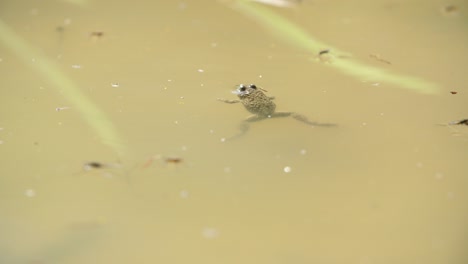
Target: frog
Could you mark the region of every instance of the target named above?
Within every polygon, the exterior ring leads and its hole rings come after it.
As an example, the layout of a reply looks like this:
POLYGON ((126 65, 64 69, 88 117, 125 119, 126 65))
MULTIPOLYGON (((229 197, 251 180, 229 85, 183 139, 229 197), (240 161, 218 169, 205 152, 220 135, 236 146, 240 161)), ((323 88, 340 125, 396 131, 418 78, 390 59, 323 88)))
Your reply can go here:
POLYGON ((220 98, 216 100, 229 104, 242 103, 246 110, 252 114, 243 121, 240 126, 240 133, 230 138, 231 139, 244 135, 248 131, 250 126, 249 124, 253 122, 257 122, 262 120, 271 118, 290 117, 307 125, 312 126, 334 126, 334 124, 327 124, 310 121, 306 116, 293 112, 280 112, 276 111, 275 97, 266 95, 266 90, 254 84, 247 85, 241 84, 231 93, 238 95, 238 99, 234 100, 228 100, 220 98))

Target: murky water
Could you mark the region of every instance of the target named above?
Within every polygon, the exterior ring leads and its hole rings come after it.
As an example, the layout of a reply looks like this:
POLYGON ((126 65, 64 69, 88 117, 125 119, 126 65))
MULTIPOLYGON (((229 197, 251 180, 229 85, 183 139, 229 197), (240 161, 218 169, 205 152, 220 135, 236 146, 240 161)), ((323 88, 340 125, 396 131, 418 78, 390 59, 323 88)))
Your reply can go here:
POLYGON ((0 263, 363 263, 467 263, 468 167, 467 163, 468 125, 439 125, 467 118, 467 6, 465 1, 304 1, 292 8, 267 7, 322 41, 345 52, 340 59, 359 62, 397 74, 416 77, 439 86, 437 93, 425 94, 382 81, 361 79, 346 75, 311 53, 288 43, 239 10, 231 7, 234 2, 196 1, 135 2, 99 1, 1 1, 0 18, 32 51, 19 53, 5 43, 0 43, 0 175, 0 263), (238 133, 239 123, 249 115, 240 104, 222 104, 217 98, 236 99, 230 92, 238 83, 256 83, 274 97, 279 111, 296 111, 317 122, 334 123, 337 127, 310 127, 289 118, 265 120, 251 125, 246 135, 234 140, 222 141, 238 133))

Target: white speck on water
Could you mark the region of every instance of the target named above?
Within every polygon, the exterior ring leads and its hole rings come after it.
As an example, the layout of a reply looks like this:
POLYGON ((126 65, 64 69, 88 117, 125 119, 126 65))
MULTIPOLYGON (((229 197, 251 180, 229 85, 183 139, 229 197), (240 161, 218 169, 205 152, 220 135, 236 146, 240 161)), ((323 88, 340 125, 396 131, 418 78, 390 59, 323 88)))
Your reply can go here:
POLYGON ((210 129, 209 132, 210 134, 214 134, 214 130, 212 129, 210 129))
POLYGON ((70 25, 72 20, 70 19, 72 18, 66 18, 63 23, 64 23, 65 26, 70 25))
POLYGON ((380 116, 384 116, 384 115, 383 111, 381 114, 380 112, 380 116))
POLYGON ((345 24, 346 25, 351 24, 352 20, 351 18, 341 18, 341 23, 345 24))
POLYGON ((367 124, 368 123, 364 122, 363 121, 362 126, 367 126, 367 124))
POLYGON ((287 173, 291 172, 291 167, 287 166, 283 168, 283 170, 286 174, 287 173))
POLYGON ((229 167, 224 167, 224 172, 226 173, 230 173, 231 172, 231 168, 229 167))
POLYGON ((0 58, 0 62, 3 62, 3 60, 4 59, 0 58))
POLYGON ((187 151, 188 149, 188 147, 184 145, 181 147, 182 152, 183 151, 187 151))
POLYGON ((119 87, 121 85, 118 83, 111 83, 111 86, 115 88, 119 87))
POLYGON ((205 71, 202 69, 198 69, 198 72, 203 73, 205 71))
POLYGON ((175 119, 174 124, 178 125, 179 123, 180 122, 176 120, 175 119))
POLYGON ((0 145, 4 144, 4 141, 2 140, 0 140, 0 145))
POLYGON ((181 96, 180 99, 184 99, 184 96, 181 96))
POLYGON ((257 76, 260 78, 263 78, 263 76, 261 75, 257 76))
POLYGON ((447 192, 447 198, 449 199, 453 199, 455 196, 454 192, 447 192))
POLYGON ((307 150, 305 149, 301 149, 300 152, 301 155, 306 155, 307 154, 307 150))
POLYGON ((199 85, 202 87, 204 87, 204 84, 202 83, 199 85))
POLYGON ((381 84, 379 83, 372 83, 373 86, 379 86, 381 84))
POLYGON ((78 64, 74 64, 70 66, 74 69, 81 69, 82 67, 82 66, 78 64))
POLYGON ((218 229, 211 227, 204 227, 202 231, 202 236, 208 239, 213 239, 218 237, 219 236, 219 232, 218 229))
POLYGON ((442 173, 438 172, 437 172, 434 177, 435 177, 436 180, 441 180, 445 177, 444 176, 442 173))
POLYGON ((189 197, 189 192, 186 190, 181 190, 179 194, 181 198, 185 199, 189 197))
POLYGON ((216 47, 218 46, 218 43, 214 42, 212 44, 211 42, 211 47, 215 48, 216 47))
POLYGON ((186 3, 182 2, 181 1, 178 5, 178 8, 182 10, 186 9, 188 6, 186 3))
POLYGON ((25 189, 24 195, 27 197, 32 198, 36 196, 36 191, 33 189, 27 189, 26 191, 25 189))
POLYGON ((103 172, 102 175, 104 178, 109 179, 113 179, 114 176, 113 175, 111 172, 103 172))
POLYGON ((67 110, 71 108, 69 107, 65 107, 67 106, 63 107, 58 107, 55 109, 58 113, 58 111, 67 110))
POLYGON ((220 140, 221 142, 225 142, 226 140, 226 138, 221 138, 220 140))
POLYGON ((421 162, 417 162, 416 165, 417 168, 422 168, 423 167, 423 163, 421 162))
POLYGON ((170 79, 166 80, 169 82, 172 82, 172 80, 170 79))

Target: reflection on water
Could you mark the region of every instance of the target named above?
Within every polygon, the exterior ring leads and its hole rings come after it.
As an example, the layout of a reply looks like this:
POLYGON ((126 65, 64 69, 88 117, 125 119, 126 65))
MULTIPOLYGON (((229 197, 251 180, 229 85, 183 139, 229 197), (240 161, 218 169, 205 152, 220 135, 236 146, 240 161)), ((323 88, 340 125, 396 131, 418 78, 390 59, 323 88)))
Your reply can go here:
POLYGON ((139 4, 102 1, 91 1, 79 6, 69 2, 2 1, 1 19, 29 44, 57 63, 61 72, 75 83, 83 95, 109 117, 101 122, 110 122, 125 140, 125 151, 121 155, 105 143, 83 119, 82 113, 52 83, 29 67, 35 58, 23 61, 0 43, 1 98, 0 109, 0 215, 0 263, 389 263, 466 263, 467 182, 466 147, 468 140, 466 101, 466 63, 460 55, 467 53, 465 2, 443 3, 439 1, 361 1, 357 2, 301 1, 290 8, 266 7, 305 29, 308 33, 349 53, 344 56, 325 46, 315 55, 288 45, 225 3, 193 1, 139 4), (254 83, 275 95, 276 112, 297 111, 311 120, 338 124, 332 128, 308 126, 291 118, 273 118, 251 123, 249 131, 235 140, 222 141, 234 134, 248 113, 243 107, 225 107, 216 98, 235 99, 230 92, 237 83, 254 83), (340 60, 362 62, 376 68, 422 78, 443 87, 439 93, 431 95, 417 94, 371 78, 360 80, 343 75, 329 66, 332 56, 342 56, 340 60))

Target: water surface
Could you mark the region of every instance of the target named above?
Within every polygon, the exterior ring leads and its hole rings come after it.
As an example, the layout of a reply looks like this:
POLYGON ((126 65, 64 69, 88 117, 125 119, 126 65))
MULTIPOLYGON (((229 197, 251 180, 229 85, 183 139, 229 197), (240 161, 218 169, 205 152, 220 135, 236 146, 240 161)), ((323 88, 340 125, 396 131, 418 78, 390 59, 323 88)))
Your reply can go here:
POLYGON ((467 160, 468 126, 439 126, 467 117, 467 66, 466 4, 462 1, 361 1, 304 1, 292 8, 269 8, 307 31, 310 35, 346 52, 346 59, 432 82, 441 88, 434 94, 423 94, 386 83, 352 78, 316 59, 316 55, 291 45, 270 33, 256 21, 233 9, 228 2, 200 1, 122 3, 113 1, 88 1, 81 5, 68 1, 3 1, 0 5, 0 18, 25 42, 53 62, 104 115, 118 135, 119 150, 116 142, 106 142, 67 98, 63 87, 58 87, 32 66, 36 57, 24 62, 4 44, 0 45, 1 96, 0 111, 0 215, 0 263, 388 263, 466 263, 467 231, 467 160), (230 92, 238 83, 255 83, 275 96, 278 110, 299 112, 318 122, 336 123, 336 128, 310 127, 291 119, 272 119, 253 124, 246 136, 224 143, 222 139, 237 134, 239 123, 249 115, 241 106, 219 103, 216 98, 236 99, 230 92), (84 164, 95 161, 101 167, 85 171, 84 164))

